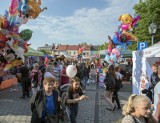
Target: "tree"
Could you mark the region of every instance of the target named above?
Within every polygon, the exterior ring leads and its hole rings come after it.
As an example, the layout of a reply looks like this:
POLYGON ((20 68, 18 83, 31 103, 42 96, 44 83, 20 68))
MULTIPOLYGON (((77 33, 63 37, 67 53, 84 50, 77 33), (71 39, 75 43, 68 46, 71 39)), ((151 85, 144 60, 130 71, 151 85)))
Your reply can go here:
MULTIPOLYGON (((148 45, 151 45, 151 34, 150 36, 148 28, 150 24, 151 22, 152 24, 152 21, 157 24, 158 28, 157 29, 156 35, 155 33, 154 43, 158 42, 160 38, 160 17, 159 19, 160 15, 160 1, 158 0, 146 0, 144 1, 140 0, 140 2, 134 6, 135 14, 138 15, 136 14, 140 15, 141 18, 138 24, 138 28, 133 31, 133 33, 137 36, 138 40, 138 41, 143 42, 144 41, 148 42, 148 45)), ((129 49, 135 50, 136 49, 136 45, 138 44, 134 43, 131 48, 130 46, 129 49)))
POLYGON ((105 42, 105 43, 99 46, 98 50, 106 50, 108 47, 108 43, 105 42))

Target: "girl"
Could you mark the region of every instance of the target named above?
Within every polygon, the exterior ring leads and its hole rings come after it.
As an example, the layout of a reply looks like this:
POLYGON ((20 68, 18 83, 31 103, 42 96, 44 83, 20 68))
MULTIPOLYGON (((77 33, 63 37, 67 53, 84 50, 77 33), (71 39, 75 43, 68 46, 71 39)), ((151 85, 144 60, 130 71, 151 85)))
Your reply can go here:
POLYGON ((129 98, 127 103, 124 105, 123 110, 123 115, 125 115, 125 116, 122 121, 122 123, 157 123, 157 122, 153 117, 150 110, 151 106, 151 102, 149 98, 143 95, 136 95, 132 94, 129 98))
POLYGON ((114 111, 115 109, 114 103, 112 103, 113 94, 116 88, 116 77, 114 67, 114 65, 110 65, 108 71, 104 80, 104 81, 106 85, 106 99, 110 105, 112 107, 110 108, 106 108, 107 110, 114 111))
POLYGON ((73 79, 72 77, 71 84, 68 89, 66 93, 66 104, 67 102, 66 108, 67 114, 69 118, 70 122, 71 123, 76 123, 76 118, 78 111, 78 102, 82 100, 88 99, 88 97, 84 95, 83 94, 82 89, 80 87, 80 82, 79 78, 75 77, 73 79))
POLYGON ((47 77, 45 78, 44 79, 43 84, 43 88, 42 90, 38 90, 36 94, 34 95, 33 96, 31 100, 31 110, 32 112, 31 123, 57 123, 58 119, 58 115, 60 111, 59 105, 58 102, 58 95, 57 91, 53 90, 53 86, 55 81, 57 81, 53 78, 51 77, 47 77))

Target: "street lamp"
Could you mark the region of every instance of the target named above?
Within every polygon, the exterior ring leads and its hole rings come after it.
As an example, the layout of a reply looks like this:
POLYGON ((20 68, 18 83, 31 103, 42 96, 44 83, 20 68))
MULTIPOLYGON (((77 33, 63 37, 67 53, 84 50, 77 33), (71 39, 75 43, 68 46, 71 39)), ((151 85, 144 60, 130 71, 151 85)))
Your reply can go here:
POLYGON ((152 37, 151 36, 152 42, 152 46, 154 42, 154 34, 155 34, 157 29, 157 25, 156 24, 152 22, 149 26, 148 29, 149 27, 149 33, 150 33, 152 37))

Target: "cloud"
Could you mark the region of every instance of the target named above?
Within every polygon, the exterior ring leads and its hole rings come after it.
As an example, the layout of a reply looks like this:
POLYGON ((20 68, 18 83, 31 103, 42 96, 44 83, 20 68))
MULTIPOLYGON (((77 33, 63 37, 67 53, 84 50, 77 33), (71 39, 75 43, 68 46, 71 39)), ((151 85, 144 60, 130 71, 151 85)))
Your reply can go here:
MULTIPOLYGON (((28 24, 30 29, 35 31, 39 31, 48 37, 49 42, 51 40, 64 44, 66 44, 65 41, 69 44, 78 44, 78 41, 91 43, 94 44, 100 44, 107 40, 107 35, 109 35, 113 36, 117 28, 120 24, 118 20, 118 18, 121 14, 126 13, 134 14, 133 9, 132 9, 134 4, 138 2, 138 0, 134 0, 134 2, 131 0, 113 0, 109 2, 111 0, 106 0, 107 6, 106 4, 106 8, 102 9, 92 8, 85 8, 79 9, 74 12, 72 16, 65 17, 57 16, 49 16, 41 14, 36 20, 36 24, 32 25, 33 24, 28 24)), ((27 25, 24 25, 23 28, 27 28, 27 25)))

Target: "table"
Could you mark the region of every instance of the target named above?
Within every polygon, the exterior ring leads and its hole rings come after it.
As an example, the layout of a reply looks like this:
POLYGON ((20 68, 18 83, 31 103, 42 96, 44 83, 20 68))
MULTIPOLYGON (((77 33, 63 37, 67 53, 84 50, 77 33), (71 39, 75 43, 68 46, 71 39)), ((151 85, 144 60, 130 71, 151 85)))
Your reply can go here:
POLYGON ((0 90, 5 89, 11 87, 12 87, 12 86, 17 84, 17 78, 15 77, 16 78, 12 78, 1 82, 0 86, 0 90))

